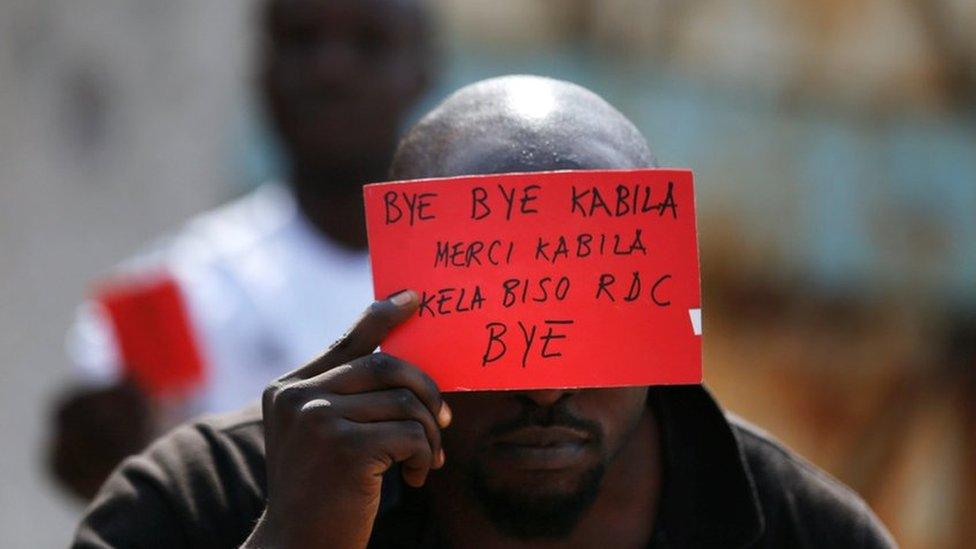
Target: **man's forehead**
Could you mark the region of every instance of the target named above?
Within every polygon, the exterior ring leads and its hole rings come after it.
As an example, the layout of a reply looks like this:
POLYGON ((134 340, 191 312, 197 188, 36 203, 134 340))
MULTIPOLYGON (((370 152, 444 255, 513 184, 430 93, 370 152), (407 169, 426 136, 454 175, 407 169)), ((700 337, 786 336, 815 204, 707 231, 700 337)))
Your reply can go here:
POLYGON ((433 158, 424 166, 418 166, 428 172, 416 177, 447 177, 478 174, 495 174, 540 171, 636 168, 643 167, 643 163, 621 151, 585 135, 574 137, 564 135, 551 139, 534 139, 530 138, 506 140, 493 139, 489 137, 476 137, 457 143, 437 158, 433 158))

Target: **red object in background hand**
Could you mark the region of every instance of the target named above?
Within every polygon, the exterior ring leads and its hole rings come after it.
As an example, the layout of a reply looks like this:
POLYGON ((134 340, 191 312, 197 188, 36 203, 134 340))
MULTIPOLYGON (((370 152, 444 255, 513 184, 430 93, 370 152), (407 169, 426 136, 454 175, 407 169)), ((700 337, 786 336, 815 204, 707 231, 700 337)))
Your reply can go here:
POLYGON ((184 395, 203 381, 205 370, 200 350, 179 286, 171 275, 161 274, 153 277, 109 284, 98 289, 97 300, 108 310, 125 373, 151 396, 178 397, 184 395))

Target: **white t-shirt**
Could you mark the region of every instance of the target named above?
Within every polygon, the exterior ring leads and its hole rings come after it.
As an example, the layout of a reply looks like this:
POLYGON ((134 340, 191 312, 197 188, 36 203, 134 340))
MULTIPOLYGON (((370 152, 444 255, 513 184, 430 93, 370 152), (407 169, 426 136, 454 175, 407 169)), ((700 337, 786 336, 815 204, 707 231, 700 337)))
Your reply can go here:
MULTIPOLYGON (((259 397, 269 381, 313 359, 349 327, 372 300, 372 286, 367 253, 344 250, 316 231, 300 213, 289 188, 268 183, 244 197, 190 221, 174 237, 121 265, 121 271, 133 273, 164 269, 176 280, 203 363, 205 378, 184 402, 182 415, 235 409, 259 397)), ((107 312, 96 299, 82 304, 67 340, 67 354, 83 382, 106 385, 120 380, 123 370, 121 352, 107 312)))

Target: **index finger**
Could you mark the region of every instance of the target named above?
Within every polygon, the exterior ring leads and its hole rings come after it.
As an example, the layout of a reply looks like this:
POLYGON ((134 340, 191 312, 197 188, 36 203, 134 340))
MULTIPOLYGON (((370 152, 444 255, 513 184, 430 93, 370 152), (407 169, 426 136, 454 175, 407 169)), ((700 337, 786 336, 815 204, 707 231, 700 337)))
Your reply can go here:
POLYGON ((370 354, 377 348, 393 328, 407 320, 416 310, 419 304, 419 296, 413 290, 401 290, 385 299, 373 302, 347 332, 335 342, 320 357, 284 377, 306 379, 362 356, 370 354))

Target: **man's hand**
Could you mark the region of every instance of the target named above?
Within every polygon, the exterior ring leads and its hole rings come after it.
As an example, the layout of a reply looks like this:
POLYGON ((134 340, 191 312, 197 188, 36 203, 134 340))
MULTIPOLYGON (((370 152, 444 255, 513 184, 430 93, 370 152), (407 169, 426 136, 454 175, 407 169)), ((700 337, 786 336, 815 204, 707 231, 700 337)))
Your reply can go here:
POLYGON ((417 310, 418 298, 413 291, 404 291, 372 304, 356 324, 320 358, 272 383, 264 392, 263 403, 268 481, 268 506, 246 545, 258 547, 366 547, 380 500, 382 476, 394 463, 401 463, 404 482, 415 487, 422 486, 430 469, 440 468, 445 461, 439 431, 450 422, 450 412, 434 382, 418 368, 383 353, 371 354, 391 330, 417 310))

